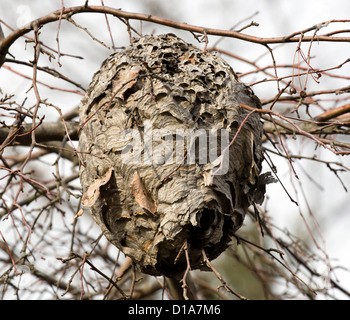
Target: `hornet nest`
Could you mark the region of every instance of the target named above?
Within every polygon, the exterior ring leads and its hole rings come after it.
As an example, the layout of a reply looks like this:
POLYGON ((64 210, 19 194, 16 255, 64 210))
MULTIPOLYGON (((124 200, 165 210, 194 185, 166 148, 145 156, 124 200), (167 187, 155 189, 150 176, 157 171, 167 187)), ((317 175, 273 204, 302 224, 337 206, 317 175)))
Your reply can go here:
POLYGON ((263 129, 259 114, 242 108, 240 103, 255 108, 260 108, 260 102, 251 89, 242 83, 229 65, 216 52, 204 52, 172 34, 146 36, 134 40, 129 47, 108 57, 94 76, 87 92, 80 105, 80 128, 79 143, 84 163, 80 168, 80 177, 83 190, 82 206, 90 209, 92 216, 103 232, 107 239, 138 265, 143 273, 179 278, 190 265, 191 269, 206 269, 204 254, 210 260, 219 256, 227 247, 233 235, 242 225, 247 210, 250 205, 261 204, 264 198, 265 185, 270 179, 268 173, 260 174, 263 159, 261 141, 263 129))

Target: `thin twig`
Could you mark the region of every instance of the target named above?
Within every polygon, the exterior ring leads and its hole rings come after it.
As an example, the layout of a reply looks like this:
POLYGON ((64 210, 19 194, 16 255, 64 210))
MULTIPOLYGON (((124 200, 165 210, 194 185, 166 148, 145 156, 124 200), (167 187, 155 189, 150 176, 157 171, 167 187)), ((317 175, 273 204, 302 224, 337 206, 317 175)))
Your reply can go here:
POLYGON ((58 57, 57 61, 60 68, 62 66, 60 62, 60 58, 61 56, 59 40, 59 35, 61 24, 62 17, 64 9, 64 4, 63 0, 61 0, 61 8, 58 21, 57 33, 56 35, 57 49, 58 57))
POLYGON ((186 264, 186 269, 183 276, 181 281, 182 283, 183 292, 183 296, 185 300, 189 300, 189 298, 187 294, 188 290, 187 277, 188 274, 191 269, 190 261, 188 253, 188 244, 186 240, 183 247, 185 254, 187 265, 186 264))
POLYGON ((278 258, 271 253, 274 252, 275 252, 279 254, 282 259, 283 255, 283 252, 274 248, 266 249, 240 236, 234 235, 240 240, 238 241, 243 241, 265 252, 269 255, 285 268, 287 270, 297 279, 308 288, 308 289, 312 294, 316 295, 316 291, 313 289, 308 285, 298 276, 283 262, 278 258))
POLYGON ((241 300, 247 300, 247 298, 234 291, 229 287, 228 287, 226 283, 220 274, 213 266, 207 257, 205 252, 206 251, 202 250, 203 260, 214 273, 221 283, 223 287, 228 292, 234 295, 241 300))

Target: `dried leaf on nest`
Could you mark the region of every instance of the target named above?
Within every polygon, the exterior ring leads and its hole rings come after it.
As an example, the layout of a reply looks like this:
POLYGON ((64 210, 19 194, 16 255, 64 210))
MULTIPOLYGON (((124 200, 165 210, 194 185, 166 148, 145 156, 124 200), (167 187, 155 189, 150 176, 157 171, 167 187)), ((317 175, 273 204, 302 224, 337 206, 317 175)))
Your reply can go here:
POLYGON ((138 76, 140 71, 141 71, 141 67, 136 65, 137 66, 133 66, 130 70, 124 70, 120 72, 119 77, 118 79, 113 81, 113 90, 118 98, 120 98, 124 101, 124 95, 127 90, 132 88, 135 84, 137 81, 138 76))
POLYGON ((152 198, 148 191, 146 189, 144 185, 138 172, 136 172, 133 179, 131 183, 132 192, 134 196, 136 202, 139 206, 153 214, 155 214, 156 210, 156 207, 152 198))
POLYGON ((100 195, 100 187, 104 185, 110 180, 113 169, 114 168, 110 168, 104 175, 99 178, 95 179, 94 181, 89 187, 82 197, 82 207, 79 211, 74 218, 75 219, 83 214, 84 207, 85 208, 89 208, 95 204, 100 195))

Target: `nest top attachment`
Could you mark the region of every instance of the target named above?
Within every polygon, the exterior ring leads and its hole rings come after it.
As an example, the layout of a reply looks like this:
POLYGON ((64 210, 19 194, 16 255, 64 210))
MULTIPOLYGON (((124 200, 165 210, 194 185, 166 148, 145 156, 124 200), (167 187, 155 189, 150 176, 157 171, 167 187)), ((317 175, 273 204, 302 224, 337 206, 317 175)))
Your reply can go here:
POLYGON ((107 239, 133 260, 144 273, 179 278, 190 264, 192 270, 206 268, 203 252, 210 259, 216 258, 227 248, 232 236, 241 226, 249 206, 263 201, 265 191, 266 175, 260 175, 262 158, 261 138, 262 126, 258 112, 249 113, 238 105, 243 104, 256 108, 260 107, 259 100, 248 87, 242 83, 229 65, 216 52, 205 52, 172 34, 147 36, 134 40, 129 47, 108 57, 94 76, 87 92, 80 105, 80 118, 81 128, 79 142, 85 164, 80 167, 80 175, 86 207, 90 208, 93 218, 101 228, 107 239))

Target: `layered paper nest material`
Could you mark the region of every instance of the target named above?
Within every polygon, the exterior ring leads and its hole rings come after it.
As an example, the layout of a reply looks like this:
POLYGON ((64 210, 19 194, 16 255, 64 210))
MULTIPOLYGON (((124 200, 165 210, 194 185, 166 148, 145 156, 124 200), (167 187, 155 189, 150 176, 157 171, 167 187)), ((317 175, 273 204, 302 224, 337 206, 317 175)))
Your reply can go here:
POLYGON ((245 110, 240 103, 255 108, 261 107, 259 100, 248 87, 242 83, 229 65, 216 52, 205 52, 171 34, 156 36, 147 36, 134 40, 130 46, 109 56, 95 75, 80 106, 80 150, 84 163, 79 170, 83 191, 83 205, 89 208, 94 219, 101 228, 106 238, 139 266, 142 272, 153 275, 163 275, 175 278, 180 277, 188 266, 189 258, 191 270, 205 268, 203 253, 210 259, 214 259, 226 249, 233 235, 242 225, 248 207, 254 203, 261 203, 264 198, 266 175, 260 175, 262 158, 261 138, 262 134, 262 124, 258 113, 245 110))

